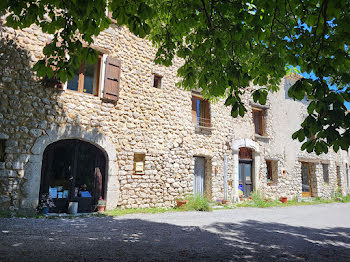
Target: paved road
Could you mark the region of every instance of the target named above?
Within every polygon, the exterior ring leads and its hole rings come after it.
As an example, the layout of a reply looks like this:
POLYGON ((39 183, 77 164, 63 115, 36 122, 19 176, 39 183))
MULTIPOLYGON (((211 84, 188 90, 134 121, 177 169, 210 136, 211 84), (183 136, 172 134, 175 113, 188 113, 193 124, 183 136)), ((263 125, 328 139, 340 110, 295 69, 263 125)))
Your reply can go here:
POLYGON ((260 209, 254 208, 243 208, 231 210, 220 210, 208 213, 200 212, 190 212, 155 214, 144 214, 130 215, 116 218, 106 217, 95 217, 68 219, 42 219, 0 218, 0 261, 168 261, 308 261, 350 261, 350 204, 338 203, 323 205, 260 209))

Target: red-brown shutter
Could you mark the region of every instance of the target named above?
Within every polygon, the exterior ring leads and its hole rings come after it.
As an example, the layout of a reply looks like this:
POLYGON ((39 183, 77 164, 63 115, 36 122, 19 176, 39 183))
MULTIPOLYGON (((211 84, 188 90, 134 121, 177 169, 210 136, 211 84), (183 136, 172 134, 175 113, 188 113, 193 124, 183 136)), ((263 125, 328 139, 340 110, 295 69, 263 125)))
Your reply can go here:
POLYGON ((194 123, 197 127, 197 98, 194 96, 192 96, 192 119, 193 125, 194 123))
POLYGON ((261 113, 261 135, 263 136, 267 136, 267 132, 266 128, 267 130, 266 120, 267 116, 267 112, 266 110, 262 110, 261 113))
POLYGON ((107 100, 117 102, 117 101, 119 97, 120 81, 121 65, 121 61, 114 57, 107 57, 106 64, 105 76, 104 87, 104 91, 103 98, 107 100))
POLYGON ((209 127, 211 127, 211 123, 210 110, 210 102, 208 100, 204 100, 204 126, 209 127))

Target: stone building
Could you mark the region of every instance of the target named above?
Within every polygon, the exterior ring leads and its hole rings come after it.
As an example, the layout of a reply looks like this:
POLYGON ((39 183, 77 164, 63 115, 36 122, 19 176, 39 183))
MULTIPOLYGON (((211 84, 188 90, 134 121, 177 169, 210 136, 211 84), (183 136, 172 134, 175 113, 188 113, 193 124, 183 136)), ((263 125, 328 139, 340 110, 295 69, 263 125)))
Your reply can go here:
POLYGON ((57 206, 55 212, 64 212, 69 201, 78 201, 80 212, 92 211, 99 197, 106 199, 108 208, 138 208, 174 206, 175 199, 181 195, 203 192, 210 200, 223 199, 237 201, 241 190, 247 197, 252 190, 259 190, 269 198, 310 196, 331 197, 339 190, 344 194, 349 192, 349 168, 350 156, 348 152, 329 153, 319 156, 300 151, 300 143, 291 139, 292 133, 297 130, 306 112, 307 101, 297 102, 287 97, 287 89, 298 77, 292 76, 282 78, 280 91, 270 95, 266 106, 254 104, 250 96, 243 97, 249 112, 242 118, 232 118, 223 100, 210 102, 202 98, 200 93, 181 90, 174 85, 179 79, 175 73, 182 62, 177 58, 171 67, 156 66, 153 61, 155 50, 150 43, 131 34, 127 29, 113 25, 99 35, 93 46, 101 54, 96 65, 82 64, 74 79, 60 88, 49 88, 42 85, 31 69, 34 63, 43 57, 42 50, 51 37, 44 34, 35 26, 21 30, 14 30, 0 23, 0 209, 28 212, 36 209, 40 195, 50 191, 57 206))

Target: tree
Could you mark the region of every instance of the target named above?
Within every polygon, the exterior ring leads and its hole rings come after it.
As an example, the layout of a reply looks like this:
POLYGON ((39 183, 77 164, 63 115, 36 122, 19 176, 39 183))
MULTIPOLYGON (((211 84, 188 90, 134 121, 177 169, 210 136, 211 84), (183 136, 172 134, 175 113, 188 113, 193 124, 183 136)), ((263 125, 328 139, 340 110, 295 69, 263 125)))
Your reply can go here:
MULTIPOLYGON (((125 25, 135 34, 141 37, 148 37, 158 49, 155 62, 170 66, 175 56, 182 58, 186 62, 177 72, 183 78, 179 85, 186 89, 201 88, 204 95, 208 97, 226 97, 226 106, 232 106, 231 113, 233 117, 244 116, 246 109, 241 99, 251 82, 262 87, 252 93, 255 102, 265 104, 268 93, 276 91, 281 79, 287 72, 289 67, 300 67, 301 71, 313 74, 315 78, 301 78, 289 90, 288 95, 295 100, 309 99, 308 114, 300 129, 293 134, 293 138, 303 142, 302 149, 319 154, 333 148, 336 152, 340 148, 347 150, 350 146, 350 116, 343 102, 350 102, 349 42, 350 32, 350 0, 302 0, 298 1, 284 0, 190 0, 109 0, 108 8, 120 25, 125 25), (315 139, 308 140, 312 135, 315 139)), ((39 76, 44 76, 58 78, 64 81, 73 77, 73 70, 78 67, 82 59, 92 62, 97 59, 97 54, 93 49, 83 46, 83 42, 91 44, 94 38, 112 22, 105 13, 106 0, 38 0, 30 2, 17 0, 1 0, 0 11, 7 12, 7 26, 15 28, 27 27, 34 23, 40 26, 43 31, 54 35, 53 41, 44 48, 45 59, 38 62, 34 68, 39 76)))

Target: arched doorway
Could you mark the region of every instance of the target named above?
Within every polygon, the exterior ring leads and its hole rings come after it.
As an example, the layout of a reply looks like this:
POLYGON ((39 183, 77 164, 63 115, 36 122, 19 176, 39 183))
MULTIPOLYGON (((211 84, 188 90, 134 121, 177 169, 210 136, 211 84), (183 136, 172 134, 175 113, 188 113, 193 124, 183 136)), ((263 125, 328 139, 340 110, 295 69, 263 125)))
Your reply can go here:
POLYGON ((253 180, 252 176, 253 174, 252 170, 253 156, 252 149, 243 147, 239 149, 239 188, 243 193, 244 197, 249 197, 250 193, 253 191, 253 180))
POLYGON ((233 180, 232 191, 233 201, 239 201, 240 188, 243 192, 243 194, 247 197, 251 191, 257 190, 259 185, 260 159, 259 143, 247 138, 245 139, 232 140, 233 164, 233 180), (245 188, 242 189, 244 186, 245 183, 245 188))
POLYGON ((40 190, 40 196, 45 193, 50 193, 56 207, 50 208, 50 212, 61 213, 67 212, 69 202, 78 202, 78 212, 91 212, 96 209, 97 201, 101 197, 105 200, 106 177, 106 158, 103 152, 98 148, 90 143, 75 139, 67 139, 58 141, 49 145, 45 150, 43 156, 40 190))

